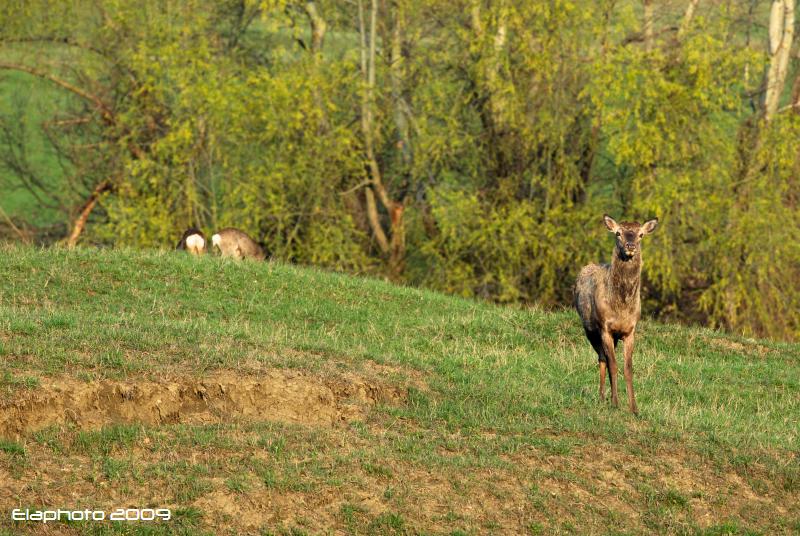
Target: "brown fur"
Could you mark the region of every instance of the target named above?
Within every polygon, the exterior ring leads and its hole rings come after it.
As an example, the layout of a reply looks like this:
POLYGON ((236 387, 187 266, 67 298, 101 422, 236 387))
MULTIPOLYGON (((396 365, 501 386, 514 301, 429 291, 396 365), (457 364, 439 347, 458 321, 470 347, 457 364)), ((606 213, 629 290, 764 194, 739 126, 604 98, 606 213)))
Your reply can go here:
POLYGON ((247 258, 261 260, 265 260, 265 254, 263 250, 255 241, 242 231, 234 228, 224 228, 211 237, 214 246, 218 247, 223 257, 233 257, 239 259, 243 259, 247 258))
POLYGON ((624 344, 624 372, 630 410, 634 413, 638 413, 631 379, 633 374, 632 357, 635 329, 641 313, 640 286, 642 262, 641 253, 641 238, 655 229, 658 219, 651 220, 642 225, 637 222, 617 222, 605 214, 604 221, 608 229, 617 236, 611 264, 591 264, 583 268, 578 276, 574 290, 574 305, 580 317, 587 337, 598 356, 600 372, 600 400, 605 401, 605 378, 607 370, 611 384, 612 404, 618 406, 616 344, 621 339, 624 344))

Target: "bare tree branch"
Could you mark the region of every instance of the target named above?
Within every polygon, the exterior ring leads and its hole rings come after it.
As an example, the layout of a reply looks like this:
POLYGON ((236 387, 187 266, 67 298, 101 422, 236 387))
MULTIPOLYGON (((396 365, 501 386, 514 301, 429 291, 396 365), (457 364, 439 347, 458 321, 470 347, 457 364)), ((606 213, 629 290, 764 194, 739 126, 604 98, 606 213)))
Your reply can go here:
MULTIPOLYGON (((93 104, 99 110, 104 121, 112 126, 117 124, 115 115, 111 108, 98 96, 61 78, 53 75, 24 65, 2 62, 0 62, 0 69, 13 70, 30 74, 48 81, 76 95, 93 104)), ((137 159, 144 159, 144 153, 141 148, 129 142, 128 149, 137 159)))
POLYGON ((99 183, 95 188, 81 209, 79 215, 74 222, 72 231, 66 243, 69 248, 75 247, 88 219, 89 215, 96 204, 101 194, 112 189, 112 184, 110 180, 106 179, 99 183))
POLYGON ((17 235, 19 236, 22 241, 26 243, 30 242, 30 236, 17 227, 11 219, 4 210, 0 206, 0 214, 2 214, 3 218, 17 235))
POLYGON ((5 44, 14 44, 16 43, 23 44, 44 43, 56 45, 62 45, 92 52, 108 60, 117 63, 114 59, 109 57, 108 53, 89 44, 76 41, 69 37, 43 36, 33 36, 29 37, 16 37, 12 38, 6 37, 0 41, 5 44))
POLYGON ((106 121, 114 122, 113 114, 104 101, 97 96, 58 77, 52 75, 24 65, 0 62, 0 69, 13 70, 27 73, 32 75, 49 81, 94 104, 100 111, 106 121))

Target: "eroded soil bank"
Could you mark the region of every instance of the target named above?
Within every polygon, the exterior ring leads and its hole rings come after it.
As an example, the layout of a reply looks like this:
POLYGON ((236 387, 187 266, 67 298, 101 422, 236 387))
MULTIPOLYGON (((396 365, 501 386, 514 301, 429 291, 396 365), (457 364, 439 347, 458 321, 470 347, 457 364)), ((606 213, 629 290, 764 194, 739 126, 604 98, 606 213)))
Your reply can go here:
POLYGON ((287 422, 318 425, 331 425, 359 418, 375 403, 398 403, 406 397, 404 389, 385 385, 351 375, 323 378, 300 371, 276 370, 246 375, 227 370, 219 371, 202 378, 166 378, 162 380, 103 380, 86 382, 67 377, 42 379, 36 388, 18 391, 15 399, 0 401, 0 437, 15 438, 55 425, 71 424, 82 430, 92 430, 115 424, 209 424, 234 420, 287 422))

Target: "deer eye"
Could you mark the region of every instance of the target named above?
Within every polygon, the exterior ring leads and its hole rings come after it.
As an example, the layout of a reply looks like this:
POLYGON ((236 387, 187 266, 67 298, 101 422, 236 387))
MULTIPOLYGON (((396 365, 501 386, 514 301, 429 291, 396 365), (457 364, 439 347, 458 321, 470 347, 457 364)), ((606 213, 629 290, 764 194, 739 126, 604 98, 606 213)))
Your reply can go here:
POLYGON ((642 238, 643 237, 643 233, 640 233, 639 236, 639 238, 642 238))
POLYGON ((620 236, 621 234, 620 230, 619 232, 618 230, 616 233, 616 236, 620 236))

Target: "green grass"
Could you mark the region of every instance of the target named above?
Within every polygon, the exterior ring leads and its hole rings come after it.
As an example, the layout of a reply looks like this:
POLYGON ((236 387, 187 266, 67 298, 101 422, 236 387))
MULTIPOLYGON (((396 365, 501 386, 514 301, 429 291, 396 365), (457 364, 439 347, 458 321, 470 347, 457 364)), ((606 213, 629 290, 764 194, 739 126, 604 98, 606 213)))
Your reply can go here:
POLYGON ((17 456, 25 456, 25 451, 24 447, 17 443, 9 440, 0 439, 0 451, 10 455, 17 456))
MULTIPOLYGON (((636 424, 669 438, 690 432, 695 443, 768 450, 797 448, 797 427, 786 415, 800 415, 798 345, 762 341, 755 344, 707 330, 641 322, 635 355, 635 381, 643 419, 596 407, 596 365, 572 311, 550 313, 532 309, 505 308, 364 279, 277 264, 239 264, 158 253, 8 249, 0 271, 3 305, 0 309, 0 328, 4 334, 2 376, 18 377, 28 366, 24 356, 36 355, 35 369, 52 374, 77 370, 93 377, 119 377, 160 367, 190 365, 201 370, 234 367, 247 358, 272 366, 317 369, 328 359, 367 360, 408 367, 428 373, 433 393, 413 393, 408 410, 416 419, 466 431, 489 428, 501 433, 526 433, 534 429, 582 431, 611 422, 636 424)), ((604 431, 616 438, 617 428, 604 431)))
POLYGON ((798 417, 800 413, 800 345, 743 339, 708 330, 641 322, 634 357, 639 417, 597 402, 597 365, 573 312, 503 307, 311 269, 268 263, 239 263, 160 252, 7 248, 0 253, 0 401, 40 388, 39 378, 67 376, 84 380, 158 378, 166 374, 203 375, 216 369, 243 370, 257 367, 301 370, 310 375, 366 374, 371 362, 391 367, 409 391, 403 404, 377 406, 365 420, 330 428, 263 422, 151 427, 127 424, 89 431, 58 426, 0 446, 0 468, 23 455, 33 467, 39 456, 64 460, 79 475, 125 488, 131 498, 150 482, 161 482, 164 501, 182 508, 198 507, 205 524, 213 517, 203 501, 221 492, 243 500, 260 495, 302 497, 323 511, 313 498, 327 496, 338 505, 321 519, 313 513, 267 523, 264 533, 316 533, 326 526, 363 534, 478 533, 527 530, 531 533, 643 533, 718 534, 791 533, 800 520, 798 466, 798 417), (523 513, 513 515, 501 506, 518 501, 523 513), (441 503, 437 508, 420 508, 420 498, 441 503), (758 500, 741 499, 744 488, 758 500), (491 512, 475 515, 476 504, 491 512))

